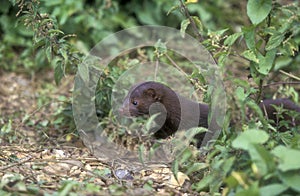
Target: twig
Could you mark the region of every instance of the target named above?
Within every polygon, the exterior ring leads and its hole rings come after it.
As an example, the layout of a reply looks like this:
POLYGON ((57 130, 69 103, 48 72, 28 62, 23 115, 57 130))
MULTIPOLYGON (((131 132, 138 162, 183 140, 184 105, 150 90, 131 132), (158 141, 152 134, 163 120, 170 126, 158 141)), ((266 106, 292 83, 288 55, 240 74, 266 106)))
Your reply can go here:
POLYGON ((29 156, 29 157, 22 161, 15 163, 5 166, 0 167, 0 171, 3 170, 3 171, 9 168, 14 167, 20 165, 21 165, 26 162, 30 161, 33 157, 29 156))
POLYGON ((183 70, 177 65, 175 61, 173 61, 173 59, 167 54, 164 55, 168 58, 168 59, 173 65, 175 68, 176 68, 188 78, 188 74, 183 71, 185 70, 183 70))
POLYGON ((292 74, 286 72, 282 70, 279 70, 279 72, 288 76, 296 80, 300 81, 300 78, 292 74))
MULTIPOLYGON (((189 78, 188 74, 182 69, 181 69, 179 65, 178 66, 174 60, 173 62, 173 59, 167 54, 164 55, 169 59, 167 60, 170 60, 174 67, 178 69, 180 72, 184 74, 186 78, 189 78)), ((197 85, 197 88, 201 89, 202 92, 205 92, 205 89, 199 85, 197 85)), ((192 80, 191 82, 194 84, 195 84, 192 80)))
POLYGON ((289 84, 300 84, 300 82, 275 82, 277 83, 272 83, 264 85, 263 84, 263 88, 264 88, 275 85, 289 84))

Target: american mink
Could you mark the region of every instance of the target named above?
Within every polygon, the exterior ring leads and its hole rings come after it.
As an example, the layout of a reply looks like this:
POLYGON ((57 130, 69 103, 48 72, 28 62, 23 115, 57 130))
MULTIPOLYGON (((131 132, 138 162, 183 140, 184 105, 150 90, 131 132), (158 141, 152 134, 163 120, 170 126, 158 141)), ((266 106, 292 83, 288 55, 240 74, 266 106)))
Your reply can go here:
MULTIPOLYGON (((151 115, 151 111, 154 105, 155 111, 159 111, 165 115, 163 123, 164 123, 158 131, 154 135, 155 138, 163 139, 175 133, 176 131, 198 126, 208 128, 208 117, 209 109, 208 105, 192 101, 177 94, 170 88, 165 85, 164 84, 152 81, 148 81, 133 86, 124 100, 123 104, 119 111, 120 115, 133 116, 151 115), (185 122, 181 122, 183 118, 185 122)), ((270 119, 277 121, 276 114, 274 114, 276 111, 272 105, 278 106, 282 105, 284 109, 293 110, 300 113, 300 107, 296 105, 288 99, 283 99, 269 100, 265 100, 259 105, 263 112, 270 119)), ((287 120, 292 120, 287 116, 283 117, 287 120)), ((199 137, 198 135, 197 139, 203 138, 203 134, 199 137)), ((300 122, 298 121, 293 124, 300 124, 300 122)))
MULTIPOLYGON (((208 127, 208 112, 209 110, 208 105, 192 101, 176 94, 172 89, 168 87, 163 84, 157 82, 149 81, 133 86, 130 90, 124 101, 122 106, 119 110, 119 114, 127 116, 138 116, 147 115, 155 113, 161 112, 162 118, 165 119, 159 131, 155 132, 154 137, 157 138, 163 139, 175 133, 177 130, 186 129, 199 126, 204 127, 208 127)), ((159 116, 155 119, 159 120, 159 116)))

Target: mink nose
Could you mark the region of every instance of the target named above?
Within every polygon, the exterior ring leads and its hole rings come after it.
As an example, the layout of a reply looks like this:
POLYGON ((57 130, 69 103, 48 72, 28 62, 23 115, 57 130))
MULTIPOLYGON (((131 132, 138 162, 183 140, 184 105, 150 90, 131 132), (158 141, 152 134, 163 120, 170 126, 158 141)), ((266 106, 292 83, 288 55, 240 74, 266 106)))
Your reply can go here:
POLYGON ((122 107, 118 109, 118 112, 120 116, 131 116, 129 109, 130 108, 124 107, 122 107))
POLYGON ((124 115, 124 108, 122 107, 118 109, 119 116, 120 115, 124 115))

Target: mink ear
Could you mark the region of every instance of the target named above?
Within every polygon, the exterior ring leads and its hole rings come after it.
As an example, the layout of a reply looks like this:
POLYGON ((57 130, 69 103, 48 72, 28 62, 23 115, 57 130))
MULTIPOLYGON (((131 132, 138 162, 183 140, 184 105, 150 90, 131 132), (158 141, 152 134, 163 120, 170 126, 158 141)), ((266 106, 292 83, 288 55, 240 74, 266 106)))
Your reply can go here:
POLYGON ((156 100, 160 100, 160 95, 154 90, 156 89, 150 88, 146 90, 143 92, 144 94, 151 97, 156 100))

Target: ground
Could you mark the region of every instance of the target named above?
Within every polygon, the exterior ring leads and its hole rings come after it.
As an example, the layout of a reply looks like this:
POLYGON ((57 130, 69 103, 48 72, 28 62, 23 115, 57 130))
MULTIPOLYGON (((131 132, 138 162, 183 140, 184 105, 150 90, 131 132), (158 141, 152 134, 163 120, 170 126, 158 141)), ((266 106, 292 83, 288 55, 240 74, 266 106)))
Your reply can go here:
POLYGON ((73 83, 73 77, 66 77, 58 87, 53 83, 53 71, 44 71, 33 76, 26 74, 18 73, 0 72, 0 109, 1 113, 0 120, 0 142, 1 146, 0 155, 0 177, 1 181, 0 186, 3 194, 7 193, 41 195, 59 193, 63 195, 74 193, 82 195, 156 195, 181 195, 185 193, 187 195, 196 195, 189 188, 188 178, 183 174, 178 178, 180 182, 176 181, 169 167, 161 167, 153 169, 147 169, 141 170, 136 173, 130 173, 125 169, 116 168, 112 165, 100 160, 95 156, 91 152, 83 143, 76 133, 76 129, 64 121, 58 114, 61 113, 71 99, 71 91, 73 83))

